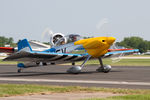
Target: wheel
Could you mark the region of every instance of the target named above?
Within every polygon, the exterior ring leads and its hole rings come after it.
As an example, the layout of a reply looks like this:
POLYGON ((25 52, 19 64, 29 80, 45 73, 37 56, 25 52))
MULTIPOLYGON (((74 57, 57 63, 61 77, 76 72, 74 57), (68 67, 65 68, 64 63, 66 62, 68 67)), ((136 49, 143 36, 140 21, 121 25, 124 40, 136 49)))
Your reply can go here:
POLYGON ((96 71, 98 72, 102 72, 106 73, 110 72, 111 68, 111 66, 109 65, 104 65, 103 67, 99 67, 96 71))
POLYGON ((105 70, 102 72, 107 73, 110 71, 105 71, 105 70))
POLYGON ((42 63, 44 67, 45 66, 48 64, 45 62, 42 63))
POLYGON ((17 72, 20 73, 21 73, 21 69, 18 69, 17 72))
POLYGON ((103 71, 105 73, 106 73, 110 72, 111 68, 111 66, 109 65, 105 65, 103 71))
POLYGON ((79 74, 81 71, 81 67, 79 66, 75 66, 70 68, 67 70, 67 73, 75 74, 79 74))

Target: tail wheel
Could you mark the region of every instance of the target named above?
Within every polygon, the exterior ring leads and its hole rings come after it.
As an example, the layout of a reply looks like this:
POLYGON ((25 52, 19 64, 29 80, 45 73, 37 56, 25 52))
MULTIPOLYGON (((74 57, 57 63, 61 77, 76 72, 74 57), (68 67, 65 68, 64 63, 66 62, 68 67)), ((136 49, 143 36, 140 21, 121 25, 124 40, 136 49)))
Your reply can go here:
POLYGON ((17 71, 18 73, 22 73, 20 72, 23 70, 19 69, 17 71))

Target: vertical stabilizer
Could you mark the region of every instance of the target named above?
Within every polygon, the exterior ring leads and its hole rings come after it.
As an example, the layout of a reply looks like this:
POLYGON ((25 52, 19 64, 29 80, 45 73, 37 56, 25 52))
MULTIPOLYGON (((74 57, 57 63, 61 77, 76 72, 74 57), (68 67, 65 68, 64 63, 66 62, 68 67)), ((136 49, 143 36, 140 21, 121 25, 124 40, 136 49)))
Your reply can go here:
POLYGON ((31 47, 28 41, 26 40, 28 39, 24 39, 18 42, 18 51, 22 50, 23 49, 27 50, 32 51, 31 47))

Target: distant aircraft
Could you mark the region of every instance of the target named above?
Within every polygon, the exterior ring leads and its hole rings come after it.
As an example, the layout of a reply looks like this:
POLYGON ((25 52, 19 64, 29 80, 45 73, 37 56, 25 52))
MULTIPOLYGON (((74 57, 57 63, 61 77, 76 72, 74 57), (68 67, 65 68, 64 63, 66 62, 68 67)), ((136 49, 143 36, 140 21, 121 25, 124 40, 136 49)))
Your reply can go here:
MULTIPOLYGON (((42 65, 47 65, 48 63, 53 64, 59 64, 68 63, 72 63, 72 65, 79 61, 83 61, 83 63, 79 66, 74 66, 68 69, 67 72, 75 74, 80 73, 86 62, 90 59, 95 59, 95 58, 99 59, 100 64, 101 66, 95 71, 107 73, 111 70, 111 66, 109 65, 103 65, 103 63, 102 58, 111 57, 112 55, 116 55, 124 53, 127 54, 137 52, 140 50, 136 49, 109 49, 116 39, 113 37, 97 37, 85 39, 79 39, 80 36, 75 34, 68 35, 68 39, 60 34, 56 34, 52 37, 53 39, 52 40, 53 44, 51 48, 41 51, 37 51, 33 50, 26 38, 20 41, 19 41, 17 50, 15 50, 12 48, 8 48, 8 52, 11 52, 12 54, 3 60, 6 61, 20 61, 25 63, 18 63, 18 72, 21 72, 23 68, 35 67, 39 66, 40 63, 42 63, 42 65), (78 54, 71 52, 74 51, 74 50, 78 52, 80 53, 78 54)), ((0 52, 1 51, 4 49, 0 48, 0 52)))

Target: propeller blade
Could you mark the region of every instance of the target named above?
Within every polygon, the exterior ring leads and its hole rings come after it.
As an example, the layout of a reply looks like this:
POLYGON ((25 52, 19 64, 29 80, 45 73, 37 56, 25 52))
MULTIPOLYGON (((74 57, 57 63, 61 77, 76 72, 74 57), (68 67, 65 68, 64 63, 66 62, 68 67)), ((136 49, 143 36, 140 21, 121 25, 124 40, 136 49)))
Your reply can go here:
POLYGON ((48 38, 52 37, 53 33, 53 31, 48 28, 46 28, 42 33, 42 39, 44 39, 46 35, 47 38, 46 34, 47 35, 50 36, 48 38))

